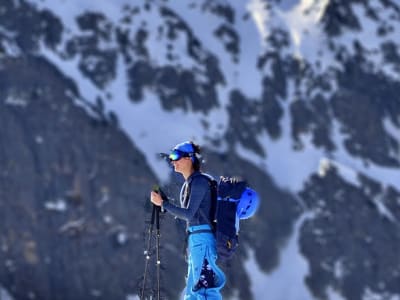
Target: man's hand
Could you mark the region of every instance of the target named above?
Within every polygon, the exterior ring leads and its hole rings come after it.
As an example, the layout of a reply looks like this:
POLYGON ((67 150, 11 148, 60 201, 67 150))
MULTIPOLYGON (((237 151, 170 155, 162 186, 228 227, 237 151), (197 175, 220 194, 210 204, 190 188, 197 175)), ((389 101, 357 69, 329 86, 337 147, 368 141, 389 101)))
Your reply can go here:
POLYGON ((160 194, 154 191, 152 191, 150 197, 151 202, 155 205, 158 206, 162 206, 163 200, 160 194))

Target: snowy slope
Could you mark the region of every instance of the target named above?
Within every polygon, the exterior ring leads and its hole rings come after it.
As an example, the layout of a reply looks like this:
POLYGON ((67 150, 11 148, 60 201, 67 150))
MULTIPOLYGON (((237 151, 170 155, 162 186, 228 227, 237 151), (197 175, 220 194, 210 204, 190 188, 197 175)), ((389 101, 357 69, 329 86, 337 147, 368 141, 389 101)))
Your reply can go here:
MULTIPOLYGON (((327 48, 319 22, 328 3, 324 0, 315 5, 310 1, 302 1, 298 3, 283 3, 263 13, 260 9, 262 2, 253 1, 249 3, 236 4, 232 7, 235 12, 235 22, 229 25, 238 33, 240 50, 236 62, 227 54, 223 44, 212 33, 224 20, 196 4, 172 2, 165 5, 178 14, 188 25, 207 51, 216 55, 225 80, 218 88, 218 98, 219 108, 214 108, 208 114, 177 109, 166 113, 157 100, 157 96, 150 90, 146 90, 143 101, 134 105, 128 98, 126 78, 122 58, 118 56, 116 78, 100 90, 80 73, 77 66, 77 60, 63 60, 60 54, 43 47, 42 52, 46 57, 79 83, 79 89, 84 99, 94 101, 99 96, 112 95, 110 101, 105 102, 105 110, 115 112, 118 118, 120 125, 147 157, 149 163, 161 178, 167 178, 164 164, 154 159, 156 153, 166 151, 171 145, 189 138, 207 146, 213 147, 207 140, 222 137, 228 125, 226 110, 229 92, 237 87, 246 96, 252 99, 260 99, 262 72, 256 68, 257 58, 268 46, 262 38, 268 35, 268 28, 285 26, 290 33, 293 47, 289 50, 294 55, 313 64, 318 61, 322 62, 321 72, 339 65, 327 48), (211 124, 205 129, 202 123, 205 119, 211 124), (312 12, 307 15, 303 14, 307 9, 312 12), (252 16, 244 19, 246 13, 252 16)), ((284 116, 281 121, 283 130, 281 139, 272 140, 266 132, 261 132, 257 138, 267 150, 268 154, 266 158, 260 157, 238 144, 237 152, 257 165, 264 166, 280 186, 289 189, 295 193, 303 188, 303 182, 318 169, 319 161, 324 158, 324 151, 314 146, 307 135, 302 136, 305 147, 302 151, 295 151, 290 134, 290 115, 288 108, 284 109, 284 116)), ((165 37, 156 35, 157 27, 164 21, 158 10, 158 5, 152 5, 148 11, 142 11, 130 28, 133 32, 147 20, 146 27, 150 33, 146 46, 150 53, 149 59, 158 66, 171 65, 178 66, 184 69, 202 68, 195 60, 179 54, 185 51, 186 36, 182 35, 173 43, 177 59, 172 62, 166 60, 168 42, 165 37)), ((78 31, 74 17, 85 12, 100 9, 115 25, 119 22, 123 13, 122 7, 132 5, 132 1, 106 2, 101 4, 88 1, 78 5, 63 1, 38 1, 38 5, 43 8, 49 8, 63 20, 65 26, 73 32, 78 31)), ((361 159, 351 156, 343 147, 343 136, 338 128, 334 131, 333 140, 338 149, 329 155, 339 168, 350 168, 355 173, 360 172, 381 182, 395 186, 400 182, 400 174, 398 170, 372 165, 365 166, 361 159)), ((376 37, 368 19, 363 19, 363 36, 351 31, 340 37, 340 44, 352 51, 352 41, 356 38, 368 42, 367 47, 374 49, 381 41, 376 37)), ((279 270, 274 273, 282 275, 281 279, 274 279, 278 282, 286 280, 288 271, 284 272, 279 270)), ((301 278, 306 274, 299 273, 293 290, 299 289, 298 284, 302 284, 301 278)), ((380 63, 378 54, 371 57, 376 66, 380 63)), ((286 107, 293 100, 289 91, 286 107)), ((116 47, 112 41, 104 46, 108 48, 116 47)), ((279 290, 271 299, 279 299, 279 290)), ((361 10, 356 5, 355 12, 361 14, 361 10)), ((305 294, 301 299, 308 299, 310 295, 305 294)))
MULTIPOLYGON (((205 114, 177 109, 171 112, 163 110, 152 91, 147 91, 143 102, 134 105, 129 101, 127 88, 128 82, 126 77, 122 57, 117 58, 117 77, 101 90, 79 72, 78 65, 79 57, 69 60, 62 59, 63 43, 57 54, 43 46, 42 53, 68 75, 75 78, 80 87, 79 91, 85 100, 95 104, 96 98, 111 95, 111 100, 105 102, 105 112, 116 112, 121 127, 131 136, 133 142, 143 150, 154 170, 165 169, 165 165, 154 160, 154 153, 166 151, 169 146, 187 138, 191 138, 202 144, 212 147, 208 140, 224 136, 227 124, 226 106, 229 92, 237 88, 250 99, 259 99, 261 92, 262 73, 256 68, 258 56, 268 47, 262 39, 279 19, 278 24, 286 26, 290 32, 293 43, 292 54, 313 64, 317 61, 322 61, 325 65, 321 72, 325 69, 338 66, 337 62, 330 56, 318 23, 328 2, 324 0, 314 5, 311 0, 278 6, 265 13, 264 20, 260 15, 261 2, 253 1, 246 4, 233 6, 236 18, 235 23, 231 27, 238 33, 240 50, 236 64, 226 52, 221 41, 212 34, 222 20, 196 5, 184 5, 177 2, 167 3, 168 7, 181 15, 194 31, 194 35, 202 41, 209 51, 216 55, 224 74, 225 84, 219 86, 217 100, 220 106, 205 114), (211 121, 206 129, 202 124, 204 120, 211 121), (243 20, 246 13, 251 13, 253 17, 243 20), (160 130, 159 124, 163 124, 161 134, 153 135, 160 130), (207 30, 204 30, 204 18, 207 18, 207 30), (305 16, 307 10, 312 11, 305 16)), ((284 130, 283 138, 276 142, 269 139, 265 132, 261 132, 258 139, 268 150, 268 159, 265 163, 282 185, 295 191, 301 187, 301 178, 307 178, 310 173, 315 172, 319 159, 323 157, 323 153, 306 142, 310 149, 302 152, 294 151, 290 136, 290 114, 285 110, 282 126, 284 130), (277 159, 283 151, 291 161, 288 165, 294 166, 294 170, 309 169, 301 171, 290 180, 285 176, 279 176, 279 170, 285 170, 285 162, 277 159), (310 163, 304 164, 304 156, 309 156, 310 163)), ((88 1, 78 5, 73 2, 59 1, 38 1, 37 6, 42 9, 47 8, 58 15, 70 32, 78 31, 74 17, 87 12, 101 10, 115 25, 122 20, 124 6, 133 6, 132 1, 121 1, 111 4, 106 1, 100 5, 88 1)), ((379 180, 383 178, 395 186, 399 178, 392 175, 398 171, 375 166, 364 168, 360 160, 349 155, 343 149, 339 130, 335 130, 335 143, 340 149, 335 156, 345 164, 379 180)), ((152 33, 145 46, 150 50, 150 58, 157 66, 170 65, 179 66, 186 69, 201 68, 194 60, 182 55, 176 56, 178 60, 171 62, 166 60, 167 41, 152 33)), ((155 27, 148 29, 153 33, 163 20, 157 11, 157 5, 153 5, 150 10, 140 14, 140 18, 132 24, 134 30, 145 20, 153 20, 146 25, 155 27)), ((373 49, 382 42, 370 28, 373 24, 366 18, 362 25, 364 37, 357 36, 359 40, 368 41, 367 47, 373 49)), ((347 35, 339 42, 351 51, 351 30, 347 35)), ((174 51, 184 51, 185 41, 178 41, 174 51)), ((393 123, 387 120, 388 128, 395 128, 390 132, 399 133, 393 123)), ((117 48, 112 39, 104 48, 117 48)), ((378 66, 380 62, 376 54, 371 59, 378 66)), ((260 160, 255 157, 253 161, 260 164, 260 160)), ((397 28, 388 38, 396 35, 397 28)), ((162 177, 165 171, 157 173, 162 177)), ((357 5, 355 12, 360 13, 357 5)), ((289 92, 288 99, 292 98, 289 92)))
MULTIPOLYGON (((115 112, 121 126, 131 137, 133 142, 143 150, 154 170, 164 170, 158 173, 160 177, 165 179, 165 164, 154 159, 155 153, 167 151, 170 146, 188 138, 193 139, 202 144, 207 144, 206 140, 209 136, 214 139, 222 136, 227 124, 225 106, 228 99, 227 93, 235 86, 246 90, 251 96, 258 97, 260 89, 259 82, 260 75, 254 68, 257 56, 260 52, 260 43, 253 24, 250 20, 240 22, 236 27, 245 32, 240 36, 249 38, 241 41, 241 45, 247 45, 242 53, 238 64, 232 62, 232 58, 226 53, 221 42, 212 35, 213 29, 221 22, 220 18, 203 12, 188 4, 184 5, 173 2, 170 8, 180 13, 195 31, 194 33, 207 47, 207 51, 211 51, 216 54, 224 70, 226 85, 219 87, 218 101, 221 108, 214 109, 208 114, 183 111, 179 109, 169 113, 164 112, 152 91, 146 91, 143 102, 133 105, 128 98, 127 83, 122 58, 118 57, 116 78, 103 89, 99 89, 80 73, 77 65, 79 58, 72 60, 66 60, 62 59, 63 44, 60 45, 60 53, 56 54, 50 50, 43 47, 42 52, 47 58, 79 83, 81 93, 84 99, 94 104, 97 97, 111 94, 112 100, 105 103, 105 110, 115 112), (214 120, 206 130, 202 124, 202 120, 214 120), (203 30, 204 26, 203 21, 206 16, 208 30, 203 30)), ((100 5, 90 1, 77 5, 73 2, 59 1, 39 1, 35 4, 42 9, 47 8, 60 17, 66 27, 72 32, 80 31, 76 28, 75 16, 100 9, 102 13, 106 14, 108 19, 118 24, 123 16, 123 6, 141 6, 142 1, 121 1, 111 4, 107 0, 100 5)), ((167 41, 157 36, 156 29, 163 20, 156 4, 153 8, 140 14, 140 20, 136 20, 130 30, 137 30, 144 20, 151 21, 146 23, 151 34, 147 42, 146 47, 151 50, 149 59, 158 66, 168 65, 172 63, 166 61, 167 41)), ((178 55, 179 59, 171 64, 187 69, 202 68, 199 64, 183 55, 178 55)), ((186 41, 184 35, 173 44, 178 52, 183 51, 186 41)), ((240 7, 241 11, 238 16, 244 15, 245 7, 240 7)), ((115 47, 112 41, 106 47, 111 48, 115 47)))

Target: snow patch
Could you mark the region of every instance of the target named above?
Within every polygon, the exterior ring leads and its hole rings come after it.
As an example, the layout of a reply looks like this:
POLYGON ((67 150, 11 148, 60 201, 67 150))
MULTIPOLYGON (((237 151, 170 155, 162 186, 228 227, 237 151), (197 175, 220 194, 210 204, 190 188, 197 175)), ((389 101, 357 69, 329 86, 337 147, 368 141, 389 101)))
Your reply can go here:
POLYGON ((379 182, 384 186, 391 186, 394 188, 398 189, 398 184, 400 181, 400 173, 398 168, 393 168, 383 167, 370 163, 366 164, 364 160, 353 156, 348 153, 344 146, 345 134, 341 132, 340 125, 337 121, 333 120, 332 139, 337 149, 333 153, 333 157, 329 160, 335 161, 335 165, 340 167, 343 172, 342 175, 351 181, 350 182, 354 181, 356 183, 359 180, 355 181, 354 180, 355 173, 360 173, 375 180, 375 181, 379 182))
POLYGON ((28 103, 26 100, 19 97, 15 96, 11 94, 9 94, 5 101, 5 104, 18 107, 25 107, 29 104, 28 103))
POLYGON ((257 33, 257 26, 252 19, 245 17, 249 14, 258 14, 262 11, 255 11, 250 4, 240 1, 229 1, 227 2, 234 11, 234 20, 233 24, 221 22, 222 18, 210 13, 188 3, 177 1, 170 1, 168 4, 170 8, 177 12, 185 21, 194 32, 194 36, 198 37, 206 51, 209 51, 217 56, 220 68, 226 81, 220 90, 227 90, 223 94, 219 93, 218 98, 221 107, 225 107, 229 102, 228 92, 236 88, 240 89, 242 93, 251 99, 259 99, 262 92, 261 79, 261 74, 257 68, 257 60, 262 51, 262 40, 257 33), (230 53, 228 54, 222 42, 214 33, 222 24, 238 33, 239 51, 237 61, 233 61, 230 53), (207 25, 208 29, 204 31, 205 21, 207 18, 207 25))
POLYGON ((341 163, 328 158, 322 158, 320 161, 319 171, 318 172, 321 177, 325 176, 327 171, 332 167, 336 168, 340 176, 348 182, 357 187, 361 187, 362 186, 360 181, 359 180, 357 171, 341 163))
POLYGON ((343 296, 334 289, 333 288, 329 286, 326 290, 328 297, 329 300, 346 300, 343 296))
MULTIPOLYGON (((393 139, 397 141, 398 148, 395 150, 396 149, 391 149, 391 153, 390 154, 392 157, 398 161, 400 161, 400 127, 395 125, 389 118, 385 118, 383 121, 383 125, 386 131, 393 139)), ((398 124, 400 124, 400 117, 398 117, 398 124)))
POLYGON ((268 299, 286 299, 309 300, 314 298, 303 282, 309 271, 308 263, 301 254, 298 242, 300 229, 302 225, 307 219, 312 217, 312 214, 304 214, 296 221, 294 228, 294 232, 288 243, 281 253, 281 262, 276 270, 269 274, 264 273, 258 266, 255 257, 254 251, 249 248, 249 258, 244 265, 248 274, 251 274, 251 289, 254 299, 265 299, 265 291, 268 291, 268 299))
POLYGON ((384 205, 383 200, 385 200, 381 197, 375 197, 372 201, 375 205, 377 207, 378 211, 381 215, 385 217, 392 222, 397 222, 397 220, 396 218, 388 208, 384 205))
POLYGON ((0 299, 3 300, 13 300, 13 298, 6 289, 1 286, 0 287, 0 299))
POLYGON ((64 199, 60 198, 54 201, 50 201, 46 202, 44 206, 45 206, 46 209, 52 211, 62 212, 66 211, 67 207, 67 205, 64 199))
POLYGON ((376 293, 369 288, 367 287, 364 291, 364 293, 362 297, 362 300, 383 300, 381 299, 390 300, 400 300, 400 295, 391 294, 387 292, 380 293, 376 293))
POLYGON ((281 123, 282 132, 280 139, 273 139, 264 131, 256 137, 259 143, 264 146, 267 152, 266 157, 263 158, 256 154, 245 149, 241 146, 237 144, 237 153, 246 160, 251 161, 254 165, 259 166, 265 171, 269 173, 280 187, 291 191, 295 194, 302 189, 305 181, 313 174, 317 172, 320 158, 324 157, 324 151, 315 147, 311 141, 312 137, 310 134, 303 134, 300 138, 303 149, 297 149, 291 137, 291 120, 289 106, 290 103, 284 101, 283 105, 284 113, 281 123))
MULTIPOLYGON (((304 57, 305 52, 316 51, 312 49, 318 49, 323 43, 310 43, 310 39, 316 40, 320 40, 322 32, 318 26, 317 26, 326 9, 329 0, 318 1, 306 0, 302 0, 289 11, 280 11, 280 12, 289 28, 296 50, 295 55, 299 57, 304 57)), ((314 52, 312 55, 307 55, 307 60, 316 55, 314 52)))
POLYGON ((249 10, 258 30, 263 45, 265 45, 265 41, 268 35, 268 31, 266 25, 267 20, 268 18, 268 14, 266 8, 266 2, 265 2, 261 0, 252 0, 247 4, 247 9, 249 10))
POLYGON ((364 51, 367 60, 371 63, 373 68, 371 71, 377 73, 383 72, 385 75, 397 81, 400 79, 400 73, 396 66, 385 63, 385 61, 381 47, 382 43, 397 41, 400 34, 400 24, 397 22, 392 22, 388 23, 387 20, 392 20, 394 14, 398 14, 392 10, 394 9, 388 9, 385 4, 378 1, 371 1, 367 4, 373 11, 378 12, 379 20, 375 20, 369 17, 363 4, 356 3, 351 5, 351 8, 355 16, 360 22, 361 30, 347 30, 341 33, 340 37, 335 39, 335 43, 346 48, 347 52, 351 55, 354 55, 356 50, 354 46, 356 42, 360 43, 366 51, 364 51), (379 34, 380 28, 383 25, 387 30, 386 34, 379 34))

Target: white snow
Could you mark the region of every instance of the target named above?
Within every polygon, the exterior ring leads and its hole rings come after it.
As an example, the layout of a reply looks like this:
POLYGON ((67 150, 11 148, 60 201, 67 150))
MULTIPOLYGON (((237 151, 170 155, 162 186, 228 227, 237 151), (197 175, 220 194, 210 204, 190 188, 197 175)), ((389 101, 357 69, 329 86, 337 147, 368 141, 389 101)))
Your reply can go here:
POLYGON ((251 12, 251 16, 253 19, 259 33, 259 35, 261 39, 261 44, 265 46, 265 39, 266 39, 268 35, 268 31, 266 26, 265 26, 268 18, 268 14, 266 8, 266 3, 260 0, 251 0, 247 5, 248 10, 251 12))
POLYGON ((340 175, 344 179, 349 183, 355 186, 360 187, 361 187, 361 183, 359 180, 357 171, 329 158, 323 157, 320 162, 319 175, 322 177, 324 177, 327 170, 332 167, 335 167, 340 175))
POLYGON ((67 209, 67 205, 64 199, 60 198, 54 201, 50 201, 46 202, 44 206, 48 210, 54 211, 63 212, 67 209))
MULTIPOLYGON (((15 37, 15 33, 13 32, 8 31, 3 27, 0 24, 0 33, 2 36, 1 46, 2 46, 4 51, 7 56, 13 57, 17 57, 21 55, 21 50, 17 46, 13 40, 15 37)), ((0 52, 0 59, 3 55, 2 52, 1 54, 0 52)))
POLYGON ((288 300, 288 299, 305 300, 309 300, 314 298, 306 287, 304 283, 305 278, 309 272, 308 263, 301 254, 299 250, 298 240, 299 238, 299 230, 306 219, 312 217, 312 214, 307 215, 305 214, 299 218, 294 227, 294 231, 288 243, 280 253, 280 265, 271 274, 267 274, 259 268, 255 260, 254 252, 249 248, 249 258, 245 264, 245 269, 252 279, 251 285, 251 289, 255 299, 288 300))
POLYGON ((347 300, 344 297, 331 287, 328 287, 327 290, 327 294, 330 300, 347 300))
MULTIPOLYGON (((295 46, 295 55, 301 58, 306 57, 308 61, 313 61, 312 58, 318 57, 318 51, 324 50, 325 43, 320 42, 323 37, 318 25, 324 13, 329 0, 318 1, 308 0, 301 0, 288 11, 279 11, 288 26, 295 46)), ((325 58, 323 61, 327 61, 325 58)))
MULTIPOLYGON (((387 133, 395 140, 400 140, 400 127, 396 127, 396 126, 389 118, 385 118, 383 122, 383 125, 386 130, 387 133)), ((393 148, 389 154, 394 158, 400 160, 400 149, 397 149, 397 151, 394 149, 393 148)), ((398 117, 397 120, 400 125, 400 117, 398 117)))
POLYGON ((398 168, 389 168, 381 167, 371 163, 366 163, 361 159, 350 155, 347 151, 344 146, 344 141, 346 136, 341 130, 340 126, 337 121, 333 121, 333 133, 332 135, 333 141, 337 148, 331 161, 335 161, 335 165, 340 167, 341 165, 342 174, 344 177, 349 179, 354 182, 355 173, 361 173, 368 177, 372 178, 376 181, 381 183, 385 186, 391 186, 397 189, 400 181, 400 172, 398 168), (351 174, 347 176, 343 174, 351 174))
POLYGON ((6 98, 5 103, 5 104, 13 106, 24 107, 26 107, 28 103, 26 100, 16 96, 10 95, 6 98))
POLYGON ((385 292, 382 294, 378 294, 368 288, 366 288, 363 295, 362 299, 365 300, 384 300, 382 299, 389 300, 400 300, 400 295, 392 294, 385 292))
MULTIPOLYGON (((217 56, 227 84, 222 88, 229 91, 236 87, 240 89, 242 93, 251 99, 260 97, 261 93, 261 86, 258 84, 261 80, 261 74, 256 70, 257 60, 262 51, 262 37, 258 38, 256 25, 251 20, 251 18, 244 18, 251 11, 244 1, 227 1, 234 8, 235 16, 235 21, 232 25, 226 22, 225 25, 230 26, 239 34, 239 55, 237 63, 233 62, 231 55, 227 53, 222 43, 213 33, 222 23, 221 18, 209 13, 202 12, 198 6, 194 8, 189 4, 181 4, 184 2, 174 1, 169 1, 168 6, 175 10, 188 23, 190 27, 206 48, 217 56), (205 24, 208 29, 204 30, 205 24)), ((223 108, 228 101, 227 94, 222 94, 218 99, 223 108)))
POLYGON ((380 20, 377 22, 368 17, 362 4, 351 4, 352 10, 357 18, 361 21, 361 30, 347 30, 342 33, 336 42, 345 47, 348 53, 352 55, 355 53, 354 42, 359 41, 366 49, 365 54, 368 61, 372 64, 371 72, 382 72, 387 76, 397 81, 400 79, 400 75, 399 70, 394 69, 393 66, 384 63, 383 53, 380 49, 381 44, 385 42, 397 41, 400 34, 400 26, 398 22, 389 22, 387 21, 398 17, 393 17, 394 14, 399 14, 390 9, 385 8, 384 4, 379 1, 371 1, 367 4, 372 8, 373 11, 378 12, 380 20), (384 36, 378 36, 378 27, 382 24, 386 24, 386 27, 391 27, 391 31, 384 36))
POLYGON ((13 300, 12 296, 8 293, 9 292, 0 285, 0 299, 3 300, 13 300))
POLYGON ((400 220, 397 220, 395 216, 391 213, 390 209, 389 209, 384 205, 383 200, 385 200, 381 197, 376 197, 372 199, 372 201, 375 205, 377 207, 378 211, 381 215, 385 217, 392 222, 399 222, 400 220))
POLYGON ((291 137, 291 120, 289 110, 290 101, 288 100, 282 104, 283 106, 283 116, 280 123, 282 131, 281 135, 279 139, 272 139, 264 130, 257 138, 259 143, 263 146, 266 151, 266 157, 261 157, 243 147, 242 145, 236 145, 237 152, 241 157, 250 161, 256 166, 273 175, 273 178, 280 187, 295 193, 302 189, 304 183, 310 175, 316 173, 318 169, 320 159, 324 157, 324 151, 315 147, 311 141, 311 136, 308 134, 304 134, 300 137, 303 149, 297 149, 291 137))

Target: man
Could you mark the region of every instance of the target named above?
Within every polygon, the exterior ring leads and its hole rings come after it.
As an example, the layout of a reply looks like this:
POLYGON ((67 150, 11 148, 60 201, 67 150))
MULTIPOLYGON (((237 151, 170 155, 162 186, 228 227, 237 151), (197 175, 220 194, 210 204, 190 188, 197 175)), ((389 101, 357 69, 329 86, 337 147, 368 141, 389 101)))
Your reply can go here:
POLYGON ((220 292, 225 283, 225 276, 221 269, 216 265, 217 254, 216 249, 215 237, 212 231, 212 225, 213 211, 216 205, 213 201, 212 192, 209 179, 200 170, 200 147, 192 142, 184 142, 175 146, 169 155, 169 158, 174 167, 175 172, 181 173, 185 180, 180 193, 180 207, 166 201, 157 193, 153 191, 150 198, 152 203, 163 208, 168 212, 177 217, 186 221, 189 236, 188 241, 188 264, 187 285, 184 300, 207 299, 217 300, 222 299, 220 292))

